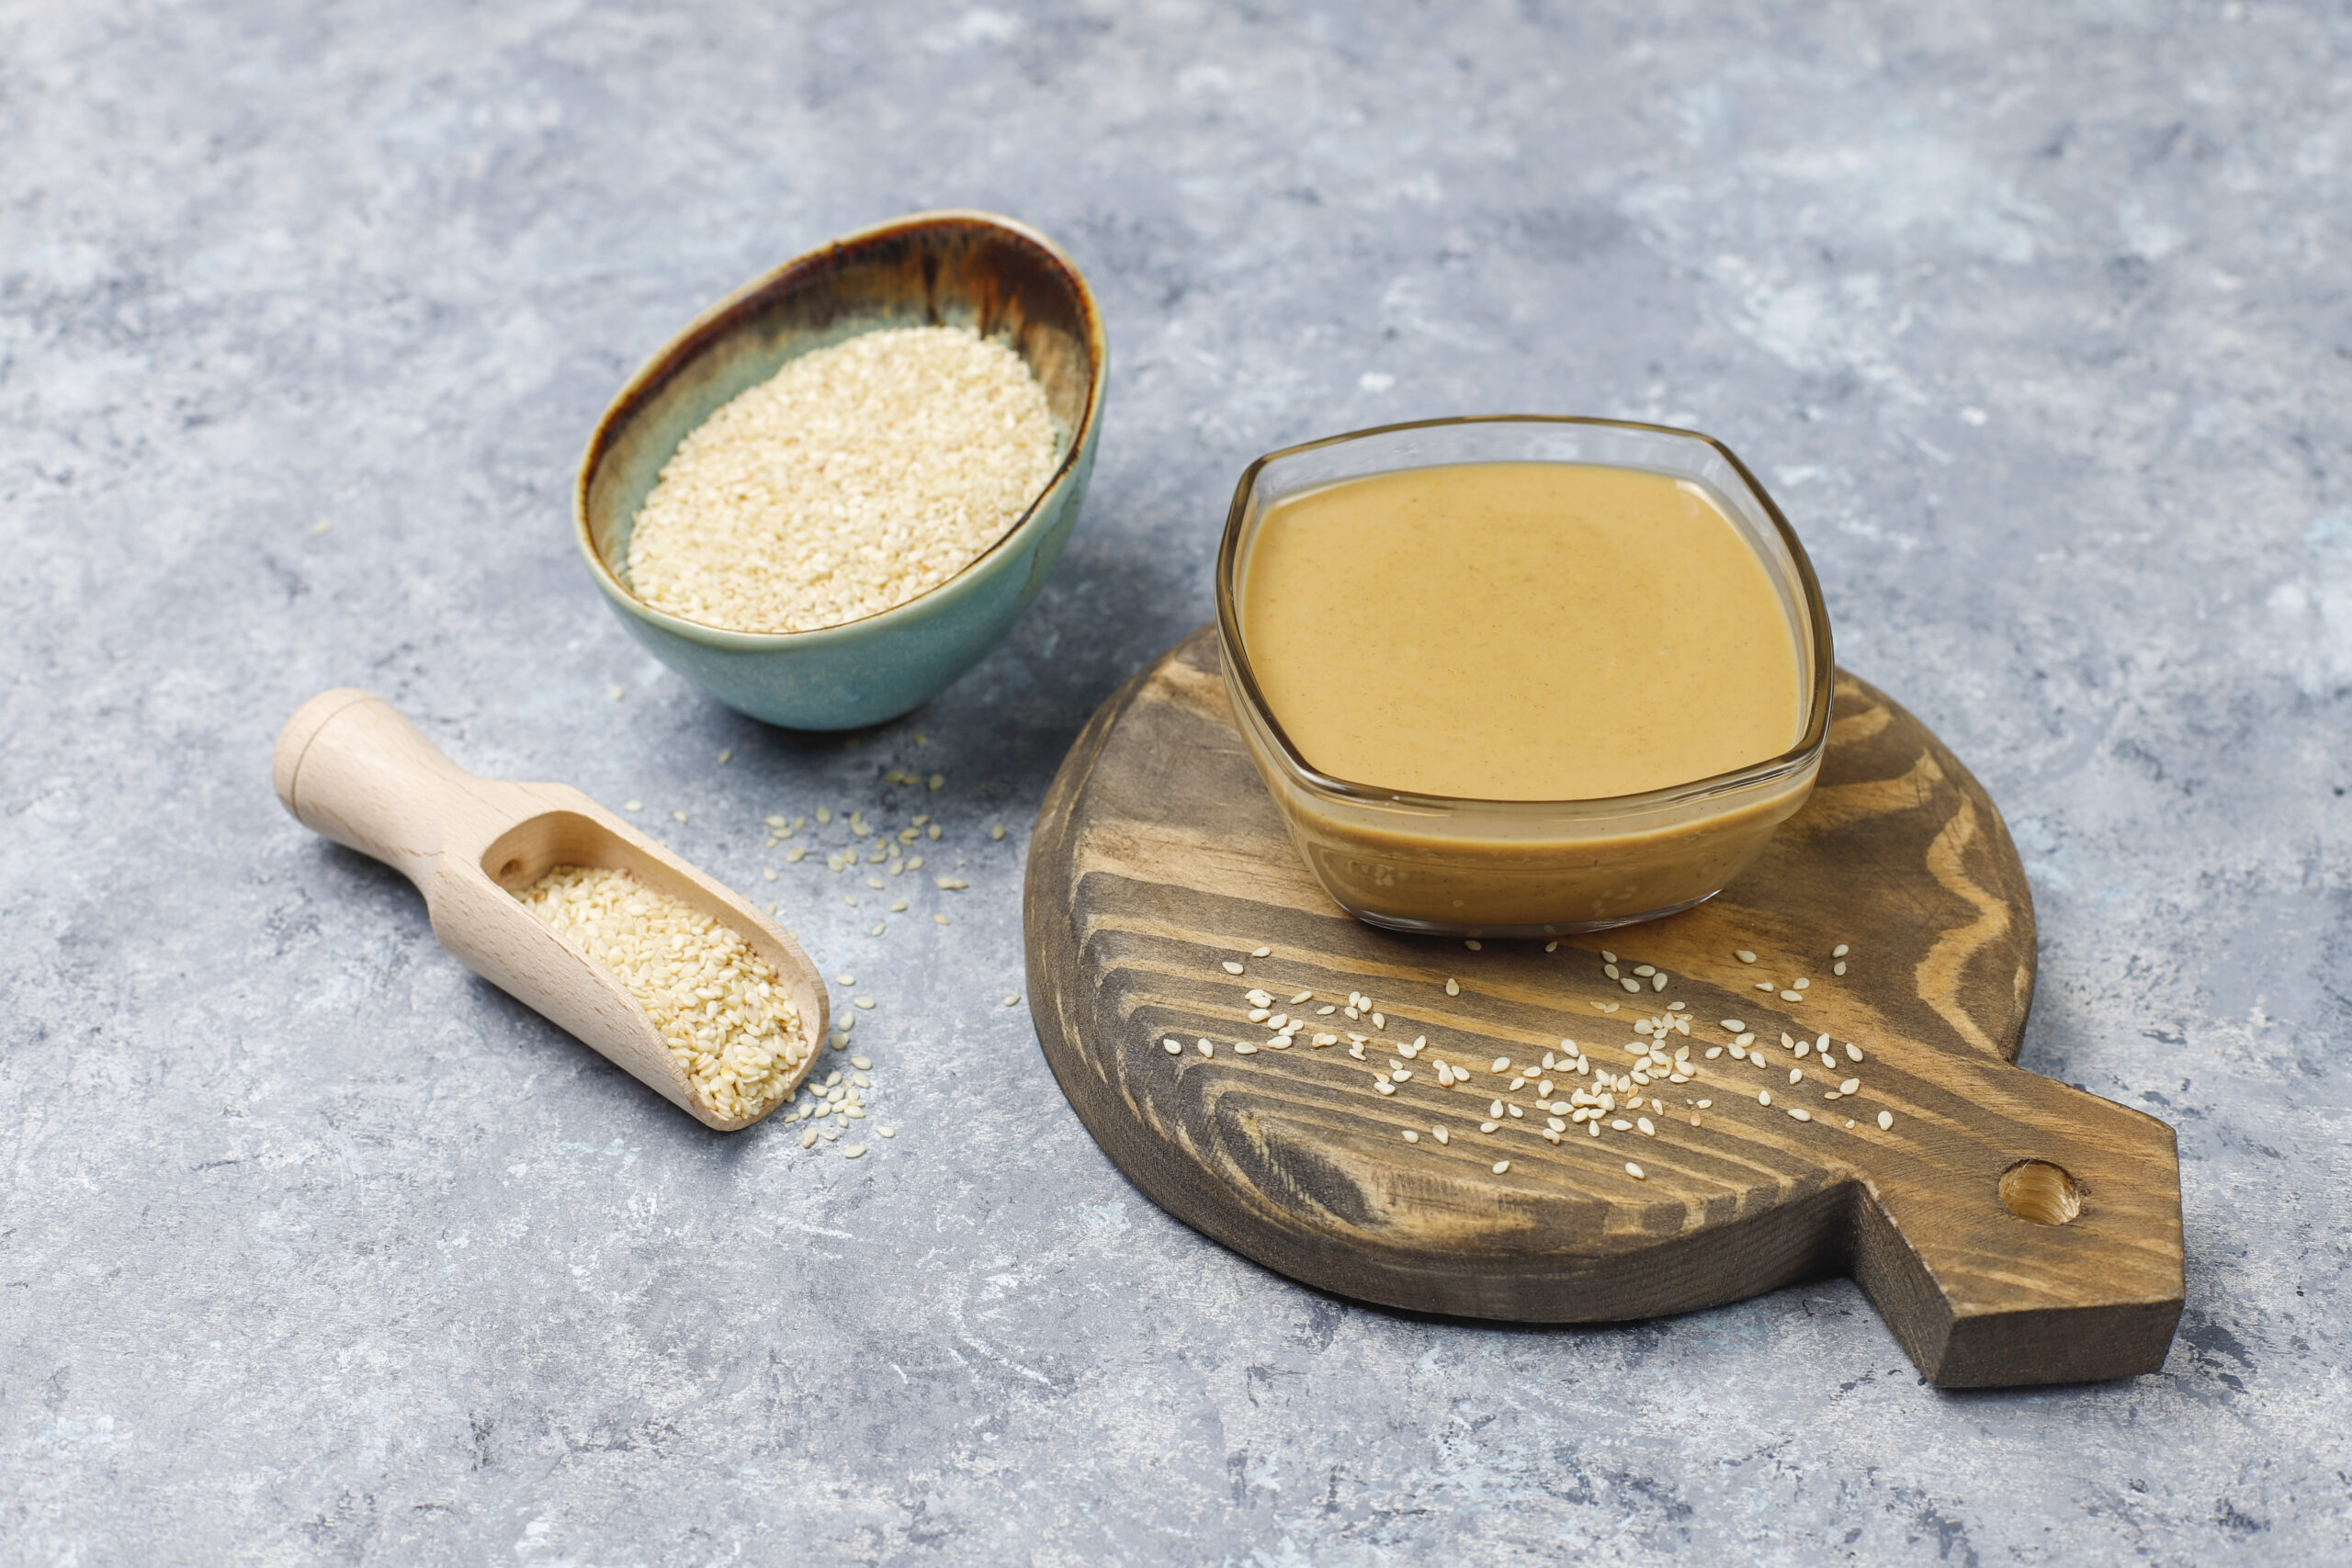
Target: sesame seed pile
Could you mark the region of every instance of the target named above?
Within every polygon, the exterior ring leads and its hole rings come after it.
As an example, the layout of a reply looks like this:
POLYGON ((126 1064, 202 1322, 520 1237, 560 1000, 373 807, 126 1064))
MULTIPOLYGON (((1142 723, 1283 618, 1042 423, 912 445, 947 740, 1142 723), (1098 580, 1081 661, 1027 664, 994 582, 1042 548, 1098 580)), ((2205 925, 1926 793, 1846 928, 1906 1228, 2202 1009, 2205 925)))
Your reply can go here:
POLYGON ((729 1119, 756 1116, 775 1104, 813 1048, 776 975, 730 926, 646 885, 626 870, 559 866, 516 894, 532 913, 608 972, 643 1006, 697 1097, 716 1113, 729 1119))
MULTIPOLYGON (((748 840, 753 870, 769 885, 824 871, 844 879, 840 897, 854 931, 835 930, 831 941, 855 944, 866 963, 885 964, 909 930, 932 935, 954 923, 948 909, 973 886, 971 877, 991 870, 1019 874, 1021 847, 1000 823, 984 827, 986 845, 974 845, 968 860, 940 815, 949 782, 945 772, 894 765, 873 775, 881 800, 865 804, 816 805, 797 814, 781 811, 752 818, 758 834, 748 840)), ((768 1119, 778 1125, 799 1124, 798 1145, 809 1153, 861 1160, 884 1146, 860 1141, 864 1129, 899 1147, 899 1127, 878 1122, 876 1076, 888 1047, 857 1028, 862 1019, 871 1024, 887 999, 846 967, 830 977, 836 989, 829 1046, 842 1062, 821 1063, 768 1119)), ((714 824, 708 814, 673 807, 667 819, 698 840, 706 830, 718 836, 693 846, 697 863, 716 865, 741 840, 725 817, 714 824)), ((925 748, 930 738, 917 729, 888 737, 886 746, 925 748)), ((816 889, 800 888, 794 908, 816 919, 816 889)), ((1018 1006, 1022 997, 1018 991, 989 997, 989 1005, 1018 1006)), ((634 815, 648 811, 645 800, 628 799, 621 809, 634 815)), ((805 943, 820 935, 820 920, 800 933, 805 943)), ((735 758, 731 748, 717 753, 720 770, 735 758)), ((781 900, 765 905, 770 916, 781 914, 781 900)), ((926 962, 919 948, 906 955, 911 963, 926 962)))
MULTIPOLYGON (((1693 1047, 1688 1004, 1676 999, 1630 1021, 1634 1039, 1619 1048, 1631 1059, 1598 1061, 1572 1037, 1534 1063, 1510 1058, 1453 1060, 1430 1050, 1427 1032, 1402 1039, 1409 1024, 1391 1031, 1388 1009, 1360 990, 1326 1000, 1309 987, 1282 997, 1257 985, 1244 991, 1246 1022, 1262 1027, 1265 1038, 1236 1040, 1228 1049, 1244 1057, 1305 1043, 1314 1051, 1344 1044, 1344 1056, 1367 1065, 1370 1090, 1392 1101, 1424 1071, 1436 1089, 1466 1093, 1475 1104, 1461 1119, 1485 1138, 1525 1133, 1558 1146, 1579 1128, 1590 1138, 1616 1133, 1652 1140, 1672 1131, 1676 1120, 1700 1129, 1715 1103, 1700 1080, 1718 1077, 1745 1100, 1747 1087, 1733 1083, 1732 1063, 1777 1074, 1779 1066, 1743 1019, 1720 1020, 1724 1041, 1693 1047), (1679 1105, 1669 1111, 1664 1098, 1686 1085, 1701 1092, 1674 1094, 1679 1105)), ((1781 1098, 1792 1101, 1820 1085, 1823 1127, 1858 1128, 1840 1103, 1861 1095, 1863 1051, 1850 1041, 1836 1046, 1827 1033, 1805 1039, 1783 1031, 1778 1036, 1788 1065, 1781 1098)), ((1670 976, 1650 964, 1628 964, 1605 949, 1600 953, 1601 978, 1632 995, 1653 998, 1667 989, 1670 976)), ((1456 1131, 1442 1120, 1397 1128, 1405 1143, 1452 1145, 1456 1131)), ((1808 1000, 1810 977, 1752 984, 1789 1004, 1808 1000)), ((1777 1109, 1796 1122, 1815 1122, 1815 1107, 1790 1102, 1777 1109)), ((1246 976, 1249 962, 1228 958, 1218 964, 1227 976, 1246 976)), ((1845 975, 1849 947, 1841 942, 1833 949, 1834 975, 1845 975)), ((1766 1086, 1754 1095, 1759 1111, 1775 1109, 1774 1089, 1766 1086)), ((1894 1112, 1881 1108, 1871 1120, 1881 1133, 1894 1129, 1894 1112)), ((1217 1043, 1196 1036, 1190 1049, 1213 1059, 1217 1043)), ((1167 1036, 1159 1043, 1171 1057, 1187 1054, 1182 1040, 1167 1036)), ((1593 1001, 1602 1015, 1619 1014, 1625 1001, 1593 1001)), ((1640 1163, 1627 1159, 1623 1171, 1634 1180, 1647 1179, 1640 1163)), ((1458 978, 1448 976, 1442 989, 1448 998, 1463 994, 1458 978)), ((1759 962, 1758 953, 1741 949, 1732 955, 1745 965, 1759 962)), ((1442 1116, 1443 1104, 1416 1094, 1423 1108, 1442 1116)), ((1510 1158, 1491 1163, 1494 1176, 1510 1172, 1510 1158)), ((1248 956, 1265 960, 1272 950, 1261 944, 1248 956)))
POLYGON ((706 625, 749 632, 797 632, 840 624, 884 612, 943 584, 995 545, 1043 491, 1056 466, 1056 431, 1042 386, 1015 352, 963 326, 878 330, 798 357, 716 411, 680 443, 638 514, 626 558, 629 588, 652 606, 706 625))

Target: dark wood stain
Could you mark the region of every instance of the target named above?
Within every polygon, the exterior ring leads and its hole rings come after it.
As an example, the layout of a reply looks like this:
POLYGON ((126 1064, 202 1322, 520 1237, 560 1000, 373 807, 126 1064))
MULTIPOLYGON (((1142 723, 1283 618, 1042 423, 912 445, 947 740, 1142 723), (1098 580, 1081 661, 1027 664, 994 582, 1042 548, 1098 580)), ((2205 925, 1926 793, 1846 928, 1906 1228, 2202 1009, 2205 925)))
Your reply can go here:
POLYGON ((1215 628, 1203 628, 1106 702, 1071 749, 1043 808, 1028 869, 1025 921, 1033 1012, 1057 1079, 1105 1152, 1156 1201, 1205 1234, 1265 1265, 1326 1290, 1411 1310, 1544 1323, 1622 1320, 1709 1307, 1836 1270, 1854 1275, 1922 1371, 1946 1387, 2114 1378, 2160 1368, 2181 1307, 2183 1279, 2177 1150, 2164 1122, 2013 1066, 2032 994, 2035 946, 2029 886, 1998 810, 1964 767, 1906 711, 1841 671, 1827 757, 1815 795, 1757 865, 1710 904, 1665 920, 1559 943, 1493 942, 1484 951, 1372 930, 1332 906, 1297 857, 1234 728, 1218 672, 1215 628), (1783 1032, 1861 1044, 1859 1095, 1827 1102, 1817 1073, 1792 1091, 1777 1045, 1761 1070, 1721 1057, 1687 1086, 1651 1086, 1667 1106, 1655 1138, 1614 1132, 1543 1142, 1532 1088, 1512 1097, 1485 1067, 1495 1055, 1529 1063, 1569 1036, 1614 1071, 1626 1063, 1633 1020, 1688 1003, 1694 1060, 1738 1016, 1769 1043, 1783 1032), (1341 1047, 1234 1055, 1232 1042, 1266 1037, 1244 1018, 1249 986, 1332 1001, 1363 989, 1387 1011, 1386 1038, 1430 1037, 1414 1077, 1387 1098, 1341 1047), (2081 1217, 2053 1227, 2013 1216, 1997 1197, 2000 1174, 2025 1157, 2061 1165, 2086 1190, 2081 1217), (1667 993, 1629 996, 1599 972, 1602 947, 1673 976, 1667 993), (1489 1136, 1476 1129, 1498 1095, 1533 1112, 1489 1136), (1810 976, 1811 1000, 1785 1006, 1753 982, 1810 976), (1436 1087, 1430 1059, 1478 1066, 1469 1089, 1436 1087), (1849 976, 1831 976, 1831 947, 1852 943, 1849 976), (1684 1098, 1714 1100, 1692 1128, 1684 1098))

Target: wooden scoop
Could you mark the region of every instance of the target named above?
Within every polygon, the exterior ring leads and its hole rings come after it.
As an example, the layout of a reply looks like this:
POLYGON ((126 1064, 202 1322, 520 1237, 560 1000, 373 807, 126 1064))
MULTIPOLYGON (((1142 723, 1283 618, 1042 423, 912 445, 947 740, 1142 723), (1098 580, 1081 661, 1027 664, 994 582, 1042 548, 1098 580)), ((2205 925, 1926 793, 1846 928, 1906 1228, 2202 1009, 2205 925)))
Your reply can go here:
POLYGON ((278 799, 298 820, 334 841, 380 860, 402 873, 424 895, 435 936, 471 969, 555 1022, 709 1127, 732 1132, 760 1119, 725 1116, 706 1104, 673 1057, 650 1016, 615 976, 548 928, 515 896, 556 865, 621 869, 735 930, 786 987, 812 1046, 792 1086, 796 1089, 820 1055, 830 1025, 828 995, 814 968, 795 941, 749 903, 568 786, 482 779, 456 766, 389 703, 364 690, 337 688, 311 700, 288 721, 274 750, 273 778, 278 799))

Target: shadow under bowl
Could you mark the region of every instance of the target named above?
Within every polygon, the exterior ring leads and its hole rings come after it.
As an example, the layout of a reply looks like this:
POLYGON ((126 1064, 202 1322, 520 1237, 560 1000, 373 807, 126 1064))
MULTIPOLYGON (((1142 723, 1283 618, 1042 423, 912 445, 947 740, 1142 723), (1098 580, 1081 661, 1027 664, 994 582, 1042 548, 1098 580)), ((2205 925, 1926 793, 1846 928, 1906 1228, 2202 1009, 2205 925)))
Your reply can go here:
POLYGON ((987 654, 1036 594, 1064 549, 1092 468, 1107 368, 1107 345, 1093 296, 1074 264, 1046 237, 1012 220, 978 212, 942 211, 909 216, 853 233, 788 262, 713 306, 657 353, 622 389, 598 423, 582 462, 574 495, 576 539, 598 587, 634 636, 663 662, 723 704, 771 724, 832 731, 884 722, 920 706, 987 654), (798 633, 746 633, 689 620, 648 604, 628 588, 626 562, 636 516, 679 443, 718 408, 797 356, 875 330, 929 325, 963 325, 1013 347, 1042 384, 1057 430, 1057 465, 1048 485, 1000 540, 950 581, 899 606, 851 622, 798 633))

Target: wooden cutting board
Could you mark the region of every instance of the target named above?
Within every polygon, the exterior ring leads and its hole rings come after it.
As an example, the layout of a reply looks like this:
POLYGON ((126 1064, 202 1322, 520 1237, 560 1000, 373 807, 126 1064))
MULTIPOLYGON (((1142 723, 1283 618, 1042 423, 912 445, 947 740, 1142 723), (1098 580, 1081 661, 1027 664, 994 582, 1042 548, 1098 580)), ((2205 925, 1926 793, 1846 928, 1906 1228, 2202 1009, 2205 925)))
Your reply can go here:
POLYGON ((1955 1388, 2106 1379, 2160 1369, 2184 1299, 2176 1140, 2165 1122, 2013 1066, 2032 992, 2036 946, 2028 883, 1999 814, 1978 784, 1916 717, 1841 671, 1827 754, 1814 795, 1757 864, 1711 903, 1664 920, 1546 944, 1400 936, 1362 925, 1329 900, 1295 851, 1233 726, 1211 626, 1196 633, 1106 702, 1071 750, 1044 806, 1029 860, 1024 919, 1032 1003, 1045 1052, 1068 1098, 1105 1152, 1155 1202, 1246 1257, 1320 1289, 1395 1307, 1487 1318, 1566 1323, 1636 1319, 1724 1303, 1826 1273, 1851 1273, 1923 1372, 1955 1388), (1559 1104, 1600 1073, 1628 1076, 1637 1020, 1680 1016, 1666 1051, 1690 1045, 1689 1082, 1633 1085, 1595 1136, 1575 1122, 1550 1143, 1541 1079, 1559 1104), (1252 987, 1311 1022, 1287 1049, 1247 1016, 1252 987), (1510 1085, 1569 1038, 1590 1066, 1510 1085), (1781 1034, 1838 1047, 1830 1071, 1781 1045, 1781 1034), (1732 1058, 1727 1018, 1753 1032, 1761 1065, 1732 1058), (1385 1022, 1316 1012, 1367 994, 1385 1022), (1470 1074, 1454 1088, 1435 1081, 1439 1060, 1470 1074), (1372 1037, 1360 1061, 1347 1054, 1350 1032, 1372 1037), (1609 1126, 1640 1113, 1656 1133, 1609 1126))

